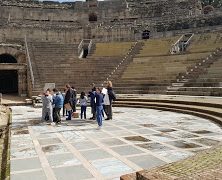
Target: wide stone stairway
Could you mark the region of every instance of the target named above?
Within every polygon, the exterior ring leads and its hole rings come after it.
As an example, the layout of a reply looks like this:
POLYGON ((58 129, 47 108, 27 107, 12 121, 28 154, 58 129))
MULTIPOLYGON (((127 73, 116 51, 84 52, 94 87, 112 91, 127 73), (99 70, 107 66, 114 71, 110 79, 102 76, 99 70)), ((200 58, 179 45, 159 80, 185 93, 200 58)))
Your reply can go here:
POLYGON ((35 82, 34 84, 33 95, 37 95, 43 91, 44 85, 46 83, 55 83, 56 87, 62 90, 67 83, 68 83, 76 88, 78 92, 83 91, 90 90, 89 84, 93 82, 100 87, 106 79, 109 73, 119 64, 123 57, 123 55, 127 53, 131 47, 132 43, 117 43, 120 45, 108 43, 109 47, 105 43, 98 46, 104 46, 104 50, 94 49, 95 52, 91 54, 86 58, 80 59, 78 57, 78 44, 66 44, 43 42, 34 42, 29 44, 30 54, 35 82), (120 46, 124 47, 121 49, 117 48, 120 46), (115 54, 112 57, 111 54, 115 54))

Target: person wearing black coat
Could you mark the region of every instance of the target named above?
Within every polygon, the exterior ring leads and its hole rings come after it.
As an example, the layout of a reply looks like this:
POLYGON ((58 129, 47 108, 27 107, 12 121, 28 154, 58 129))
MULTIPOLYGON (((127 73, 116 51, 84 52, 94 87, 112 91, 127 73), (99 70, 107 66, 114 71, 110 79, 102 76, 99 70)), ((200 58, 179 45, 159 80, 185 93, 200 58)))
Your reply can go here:
POLYGON ((112 82, 110 81, 108 81, 107 84, 107 92, 109 99, 109 105, 105 105, 105 112, 107 116, 108 117, 104 120, 112 120, 113 115, 112 110, 112 104, 114 99, 115 101, 116 97, 116 96, 113 90, 112 86, 112 82))
MULTIPOLYGON (((71 107, 72 103, 71 100, 72 102, 72 90, 70 85, 68 84, 65 86, 66 90, 64 101, 64 104, 68 104, 69 103, 71 107)), ((72 112, 72 110, 68 110, 68 118, 65 120, 71 120, 72 112)))

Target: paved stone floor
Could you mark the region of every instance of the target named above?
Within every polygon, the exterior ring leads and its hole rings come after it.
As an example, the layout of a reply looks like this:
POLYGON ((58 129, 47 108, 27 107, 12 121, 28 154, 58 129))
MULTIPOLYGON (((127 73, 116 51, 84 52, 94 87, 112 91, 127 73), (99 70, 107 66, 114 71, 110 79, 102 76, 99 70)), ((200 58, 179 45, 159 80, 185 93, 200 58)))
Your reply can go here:
MULTIPOLYGON (((121 175, 166 164, 172 162, 191 156, 200 151, 208 148, 219 143, 222 139, 222 129, 218 126, 210 121, 189 115, 156 110, 144 109, 114 108, 114 120, 110 121, 105 121, 102 130, 96 130, 97 125, 95 121, 75 119, 69 122, 65 121, 59 126, 52 126, 44 123, 40 123, 41 109, 29 107, 12 107, 13 112, 13 116, 11 144, 11 180, 35 180, 56 179, 60 180, 103 179, 118 179, 121 175)), ((89 107, 87 116, 89 117, 89 107)))

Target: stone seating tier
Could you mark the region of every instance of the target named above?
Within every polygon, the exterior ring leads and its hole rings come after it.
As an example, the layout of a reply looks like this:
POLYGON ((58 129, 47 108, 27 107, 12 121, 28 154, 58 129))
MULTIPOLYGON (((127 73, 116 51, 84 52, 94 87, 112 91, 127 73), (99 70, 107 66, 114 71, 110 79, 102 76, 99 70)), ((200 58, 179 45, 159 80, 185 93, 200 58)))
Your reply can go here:
MULTIPOLYGON (((193 81, 186 83, 185 83, 184 87, 179 88, 178 90, 178 94, 183 95, 189 94, 190 95, 206 95, 221 96, 222 94, 222 73, 221 75, 222 69, 222 58, 221 58, 209 67, 204 74, 201 74, 198 78, 193 80, 193 81)), ((176 94, 176 92, 173 92, 169 94, 176 94)))
POLYGON ((136 57, 133 61, 127 68, 120 79, 116 81, 115 86, 117 93, 130 93, 130 91, 136 93, 143 93, 162 94, 166 94, 166 87, 176 80, 178 74, 185 72, 188 67, 195 63, 199 60, 210 54, 208 53, 191 53, 193 54, 173 55, 164 56, 146 57, 136 57))
POLYGON ((144 42, 144 46, 143 48, 137 56, 139 57, 144 56, 156 56, 165 55, 169 55, 170 51, 170 48, 172 44, 176 42, 176 40, 180 37, 176 36, 174 37, 169 38, 155 39, 150 39, 144 42))
POLYGON ((132 46, 134 42, 112 42, 110 43, 96 43, 96 48, 94 54, 91 56, 96 57, 107 57, 124 56, 128 53, 132 46))
POLYGON ((205 52, 211 52, 218 48, 222 46, 222 33, 207 33, 205 34, 195 35, 193 38, 192 42, 187 51, 192 52, 190 53, 205 52))

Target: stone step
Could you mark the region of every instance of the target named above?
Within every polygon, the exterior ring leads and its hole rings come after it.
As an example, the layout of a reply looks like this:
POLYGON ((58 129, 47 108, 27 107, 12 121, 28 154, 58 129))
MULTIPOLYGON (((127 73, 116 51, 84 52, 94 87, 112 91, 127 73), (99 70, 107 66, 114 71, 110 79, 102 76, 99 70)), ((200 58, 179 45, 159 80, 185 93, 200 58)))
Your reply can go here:
POLYGON ((184 83, 172 83, 172 86, 175 87, 183 87, 184 85, 184 83))

